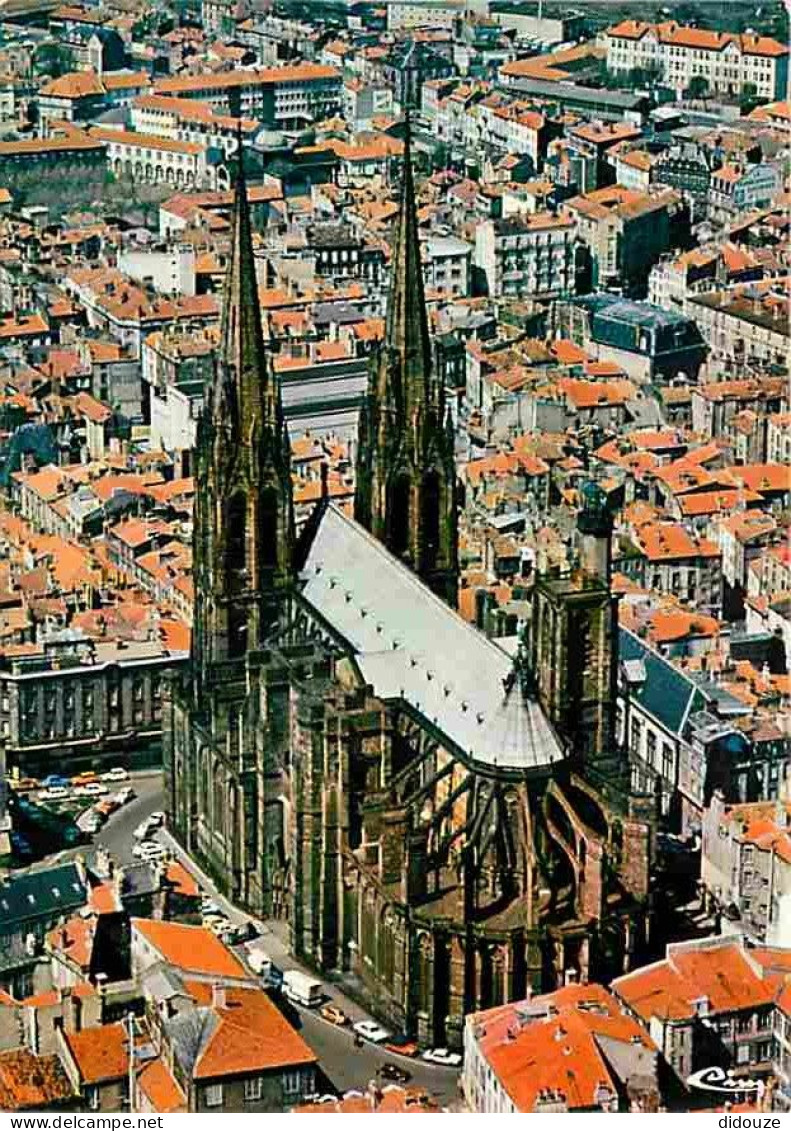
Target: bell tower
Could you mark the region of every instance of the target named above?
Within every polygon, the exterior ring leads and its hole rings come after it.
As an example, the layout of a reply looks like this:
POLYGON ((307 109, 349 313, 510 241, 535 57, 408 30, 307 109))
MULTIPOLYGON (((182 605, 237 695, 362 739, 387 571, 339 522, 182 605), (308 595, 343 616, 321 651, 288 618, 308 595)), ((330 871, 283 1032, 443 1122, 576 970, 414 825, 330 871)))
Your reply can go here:
POLYGON ((193 634, 193 659, 196 691, 203 687, 210 667, 239 660, 260 646, 276 614, 291 577, 294 529, 289 440, 283 414, 279 387, 265 343, 256 276, 249 205, 240 147, 239 170, 235 187, 230 257, 224 294, 220 343, 213 381, 209 386, 199 424, 196 448, 196 505, 194 523, 195 624, 193 634))
POLYGON ((611 755, 614 748, 614 722, 617 652, 617 599, 611 592, 611 542, 613 522, 606 494, 595 482, 587 482, 581 486, 577 528, 580 541, 580 567, 572 571, 539 577, 534 588, 531 633, 533 670, 541 704, 570 749, 590 765, 611 755))
POLYGON ((372 364, 367 395, 360 416, 354 517, 412 569, 438 595, 455 608, 457 601, 458 576, 457 525, 453 426, 446 404, 444 385, 435 372, 424 291, 411 152, 410 128, 407 120, 400 208, 391 264, 391 280, 384 340, 372 364))

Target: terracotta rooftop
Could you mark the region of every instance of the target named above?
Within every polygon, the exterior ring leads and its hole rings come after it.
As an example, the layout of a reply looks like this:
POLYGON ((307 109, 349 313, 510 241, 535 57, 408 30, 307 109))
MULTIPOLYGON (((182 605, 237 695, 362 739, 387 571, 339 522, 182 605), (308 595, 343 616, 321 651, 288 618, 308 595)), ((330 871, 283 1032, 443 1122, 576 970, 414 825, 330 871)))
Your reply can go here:
POLYGON ((137 918, 132 920, 133 929, 139 932, 150 946, 160 953, 164 961, 184 971, 197 975, 246 979, 248 975, 245 968, 233 954, 212 932, 205 928, 155 920, 137 918))

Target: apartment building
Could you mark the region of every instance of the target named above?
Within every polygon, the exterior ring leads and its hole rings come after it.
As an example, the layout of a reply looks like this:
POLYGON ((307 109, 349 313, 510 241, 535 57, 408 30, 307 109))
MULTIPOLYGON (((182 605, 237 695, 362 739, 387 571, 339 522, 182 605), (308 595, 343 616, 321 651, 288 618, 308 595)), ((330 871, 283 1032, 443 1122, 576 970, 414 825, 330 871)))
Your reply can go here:
POLYGON ((24 774, 44 775, 62 771, 66 757, 70 765, 90 764, 105 755, 111 760, 121 751, 131 751, 143 761, 158 749, 162 732, 161 709, 165 675, 188 662, 188 632, 183 629, 181 641, 173 648, 166 639, 93 639, 76 632, 27 649, 5 659, 0 670, 0 727, 6 747, 8 764, 19 766, 24 774))
POLYGON ((464 1039, 465 1058, 461 1085, 468 1109, 476 1113, 509 1114, 528 1112, 541 1114, 572 1111, 615 1112, 626 1110, 656 1111, 659 1103, 658 1060, 657 1049, 649 1034, 604 987, 597 984, 569 985, 550 994, 466 1015, 464 1039))
POLYGON ((591 281, 594 290, 621 287, 626 294, 645 292, 651 267, 672 247, 685 239, 688 234, 689 212, 680 195, 672 189, 657 189, 644 193, 616 185, 570 199, 567 203, 568 211, 576 222, 580 238, 589 250, 591 281))
POLYGON ((634 1016, 647 1026, 662 1054, 682 1082, 697 1069, 714 1065, 732 1069, 737 1077, 771 1072, 773 1047, 772 1030, 777 979, 766 977, 755 953, 727 936, 674 943, 667 946, 666 958, 612 981, 612 990, 634 1016))
POLYGON ((255 120, 246 118, 240 120, 232 116, 216 113, 211 107, 193 99, 173 98, 160 95, 143 95, 136 99, 132 107, 132 123, 135 129, 144 134, 160 135, 175 141, 191 143, 204 148, 211 146, 221 150, 227 159, 237 151, 239 131, 245 144, 251 144, 260 126, 255 120))
POLYGON ((526 296, 550 298, 575 294, 579 253, 576 224, 572 218, 543 213, 503 220, 488 220, 476 226, 475 265, 485 274, 488 292, 491 296, 516 298, 526 296))
POLYGON ((747 82, 755 85, 757 95, 774 101, 785 98, 788 84, 788 47, 771 38, 754 34, 737 34, 686 27, 673 21, 657 24, 628 19, 609 29, 605 36, 608 69, 617 74, 626 75, 636 69, 657 73, 681 96, 694 77, 705 79, 709 93, 737 98, 747 82))
POLYGON ((238 69, 228 72, 173 76, 160 79, 155 83, 154 94, 172 97, 198 99, 225 113, 233 111, 232 103, 238 97, 240 113, 244 116, 258 118, 267 128, 295 131, 339 113, 342 105, 342 76, 336 68, 321 64, 301 63, 270 68, 238 69))
POLYGON ((710 348, 721 358, 743 363, 786 365, 789 351, 789 310, 787 281, 782 279, 770 279, 688 297, 685 310, 695 321, 710 348))
POLYGON ((704 815, 702 829, 701 878, 710 908, 721 912, 723 932, 745 934, 756 945, 780 946, 791 940, 791 803, 782 800, 752 803, 727 807, 720 792, 715 792, 704 815))

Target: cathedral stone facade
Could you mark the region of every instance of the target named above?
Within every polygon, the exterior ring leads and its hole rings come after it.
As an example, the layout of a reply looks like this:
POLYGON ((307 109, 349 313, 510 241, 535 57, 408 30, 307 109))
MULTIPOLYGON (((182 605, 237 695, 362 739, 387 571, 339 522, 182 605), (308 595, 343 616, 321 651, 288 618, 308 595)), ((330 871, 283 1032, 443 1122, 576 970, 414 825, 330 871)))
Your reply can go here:
POLYGON ((361 426, 354 520, 323 498, 298 537, 294 537, 288 443, 258 305, 246 189, 239 176, 219 364, 199 430, 195 527, 196 612, 191 671, 171 686, 165 709, 167 807, 174 832, 231 897, 256 915, 288 919, 293 951, 323 973, 343 974, 379 1015, 426 1042, 460 1046, 464 1013, 559 985, 566 977, 607 977, 621 972, 646 940, 651 828, 636 799, 625 794, 619 760, 612 752, 613 653, 617 612, 608 585, 609 520, 595 487, 587 491, 580 514, 582 564, 573 575, 542 578, 536 586, 532 622, 509 653, 456 615, 457 535, 452 433, 445 419, 444 392, 434 375, 421 276, 414 189, 407 147, 385 342, 374 364, 361 426))

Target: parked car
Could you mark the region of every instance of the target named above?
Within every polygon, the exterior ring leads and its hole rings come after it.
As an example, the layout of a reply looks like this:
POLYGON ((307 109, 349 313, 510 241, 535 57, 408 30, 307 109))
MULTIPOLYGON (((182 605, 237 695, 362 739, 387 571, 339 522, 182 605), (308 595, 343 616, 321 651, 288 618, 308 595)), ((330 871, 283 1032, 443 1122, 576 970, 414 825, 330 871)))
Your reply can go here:
POLYGON ((150 815, 148 819, 156 829, 164 825, 165 821, 165 813, 162 811, 153 811, 150 815))
POLYGON ((267 977, 272 964, 270 955, 263 948, 260 942, 254 942, 246 946, 246 960, 251 970, 260 977, 267 977))
POLYGON ((105 782, 124 782, 129 780, 129 774, 127 770, 121 767, 115 767, 101 774, 101 780, 105 782))
POLYGON ((390 1052, 407 1057, 413 1057, 417 1056, 419 1049, 417 1042, 410 1038, 402 1034, 394 1037, 385 1044, 385 1049, 390 1052))
POLYGON ((18 792, 29 792, 38 789, 40 784, 37 779, 30 777, 21 778, 15 782, 7 777, 10 786, 18 792))
POLYGON ((164 846, 154 841, 145 841, 137 844, 133 847, 132 853, 134 857, 144 862, 151 862, 163 859, 167 854, 164 846))
POLYGON ((51 774, 41 780, 40 784, 42 788, 58 788, 62 787, 66 788, 71 785, 70 779, 58 774, 51 774))
POLYGON ((380 1076, 385 1080, 394 1082, 403 1085, 407 1084, 411 1078, 411 1073, 390 1062, 386 1062, 378 1070, 380 1076))
POLYGON ((76 775, 71 778, 71 784, 74 786, 85 786, 85 785, 98 782, 99 778, 97 773, 92 770, 87 770, 76 775))
POLYGON ((136 796, 135 790, 130 786, 123 786, 114 796, 119 806, 123 806, 135 798, 136 796))
POLYGON ((133 837, 137 840, 143 841, 149 839, 155 830, 155 826, 151 824, 150 820, 146 819, 139 824, 133 831, 133 837))
POLYGON ((91 808, 78 816, 76 820, 77 827, 84 833, 88 835, 93 835, 99 831, 105 821, 105 817, 95 809, 91 808))
POLYGON ((331 1005, 325 1005, 320 1010, 320 1016, 325 1020, 336 1026, 344 1026, 348 1024, 349 1019, 345 1013, 338 1007, 331 1005))
POLYGON ((380 1043, 388 1040, 391 1035, 388 1031, 373 1021, 360 1021, 353 1025, 354 1032, 361 1037, 375 1043, 380 1043))
POLYGON ((462 1058, 461 1054, 452 1052, 443 1048, 437 1049, 430 1049, 422 1054, 422 1059, 428 1062, 449 1067, 458 1067, 462 1062, 462 1058))
POLYGON ((42 801, 59 801, 68 799, 69 795, 69 791, 66 787, 58 786, 54 786, 41 790, 37 795, 37 800, 42 801))
POLYGON ((209 922, 204 924, 214 934, 223 940, 233 932, 234 926, 232 922, 226 918, 212 918, 209 922))
POLYGON ((103 796, 109 793, 108 786, 98 781, 88 782, 81 787, 82 791, 85 796, 103 796))
POLYGON ((113 798, 109 797, 97 803, 95 808, 97 812, 107 817, 111 816, 120 806, 118 802, 113 798))

